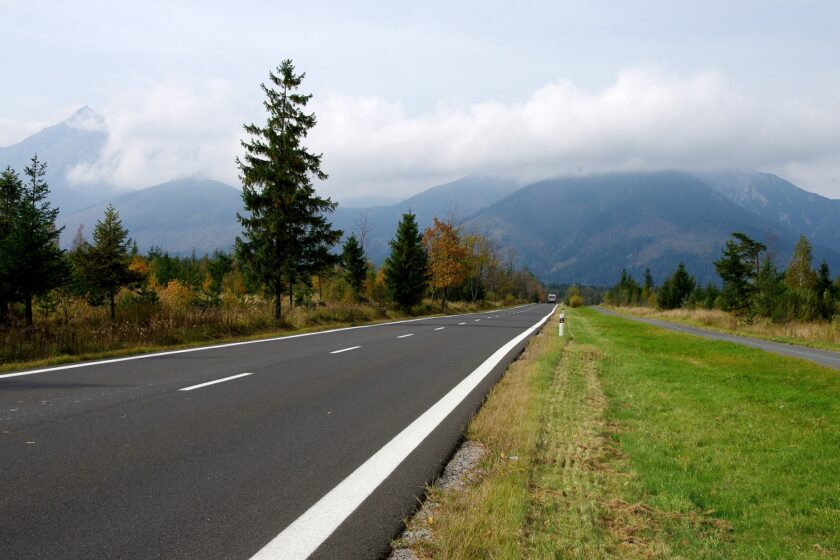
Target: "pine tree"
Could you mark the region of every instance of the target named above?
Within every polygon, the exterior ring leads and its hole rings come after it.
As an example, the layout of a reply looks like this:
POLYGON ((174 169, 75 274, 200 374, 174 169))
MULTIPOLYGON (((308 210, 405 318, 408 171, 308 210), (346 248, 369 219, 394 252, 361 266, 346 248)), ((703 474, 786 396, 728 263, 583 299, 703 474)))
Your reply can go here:
POLYGON ((315 115, 304 111, 312 96, 296 93, 306 74, 295 75, 292 60, 284 60, 275 72, 269 72, 270 85, 260 84, 266 96, 264 105, 268 113, 267 123, 262 127, 252 124, 243 127, 251 139, 242 143, 246 154, 236 160, 243 186, 243 201, 247 216, 237 215, 244 232, 236 241, 237 256, 269 289, 275 298, 274 317, 279 320, 281 313, 281 299, 285 286, 289 286, 290 300, 295 283, 333 262, 329 249, 341 238, 341 232, 333 230, 325 215, 335 210, 337 204, 328 199, 317 196, 311 179, 325 180, 327 176, 321 169, 321 156, 308 151, 302 142, 316 123, 315 115))
POLYGON ((754 263, 754 258, 762 251, 758 250, 764 246, 741 233, 733 233, 734 240, 728 240, 722 252, 722 257, 714 263, 717 272, 723 281, 723 289, 721 295, 725 309, 738 313, 744 313, 750 310, 751 298, 754 288, 754 282, 757 272, 754 263))
POLYGON ((81 273, 87 286, 94 294, 106 296, 109 302, 110 316, 113 321, 116 317, 115 312, 116 307, 115 298, 120 288, 142 280, 141 276, 130 268, 132 240, 128 238, 128 231, 123 227, 117 211, 110 203, 105 211, 104 219, 97 223, 92 233, 93 245, 85 243, 79 248, 77 257, 81 273))
POLYGON ((768 317, 775 321, 780 321, 784 319, 786 312, 784 303, 785 287, 783 280, 783 276, 772 262, 770 258, 765 258, 764 263, 756 279, 755 286, 756 288, 753 297, 756 313, 761 316, 768 317))
POLYGON ((657 304, 663 309, 674 309, 682 306, 691 295, 694 290, 696 285, 696 280, 687 272, 684 263, 680 262, 675 272, 666 279, 658 293, 657 304))
POLYGON ((364 286, 368 271, 367 261, 363 249, 355 235, 351 234, 347 239, 344 244, 341 258, 342 266, 345 272, 346 278, 352 289, 354 296, 357 300, 362 297, 364 286))
POLYGON ((68 269, 64 253, 59 247, 58 242, 62 228, 55 227, 58 209, 52 209, 48 200, 49 189, 44 179, 47 166, 34 155, 25 170, 28 181, 21 184, 20 201, 0 256, 0 276, 6 278, 13 299, 24 302, 26 323, 31 326, 33 319, 33 298, 43 295, 66 280, 68 269))
POLYGON ((812 251, 811 244, 804 235, 800 235, 800 237, 796 244, 792 257, 785 275, 785 283, 789 288, 803 290, 816 290, 817 275, 811 267, 812 261, 812 251))
POLYGON ((421 302, 428 283, 428 258, 422 243, 422 238, 414 214, 410 212, 404 214, 398 226, 395 238, 390 241, 391 253, 384 265, 386 283, 395 302, 405 310, 409 310, 412 306, 421 302))
POLYGON ((652 274, 649 268, 646 268, 643 277, 643 288, 649 292, 653 290, 655 286, 654 280, 653 279, 652 274))
POLYGON ((735 232, 731 235, 739 242, 739 249, 742 254, 743 258, 747 259, 754 265, 755 276, 759 274, 761 267, 761 254, 767 250, 767 246, 763 243, 754 240, 745 234, 739 232, 735 232))
POLYGON ((830 269, 827 262, 823 260, 816 274, 816 290, 817 296, 820 300, 820 314, 823 319, 831 319, 835 312, 835 304, 837 297, 834 284, 832 282, 830 269))

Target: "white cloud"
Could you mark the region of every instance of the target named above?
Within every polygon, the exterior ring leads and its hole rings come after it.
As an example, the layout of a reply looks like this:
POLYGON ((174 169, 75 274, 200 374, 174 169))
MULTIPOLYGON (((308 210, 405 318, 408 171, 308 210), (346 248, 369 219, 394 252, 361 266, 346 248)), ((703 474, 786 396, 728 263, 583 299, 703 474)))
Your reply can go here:
MULTIPOLYGON (((315 151, 324 153, 324 168, 331 178, 319 189, 340 200, 364 197, 400 198, 452 178, 472 173, 496 174, 531 180, 557 175, 626 170, 669 169, 703 170, 737 168, 789 172, 788 179, 806 178, 808 188, 840 198, 838 163, 840 159, 840 96, 830 95, 820 99, 794 99, 781 104, 741 93, 716 72, 671 77, 646 68, 622 71, 611 85, 596 91, 587 91, 568 81, 556 81, 538 89, 518 103, 439 104, 434 110, 413 115, 400 103, 381 98, 316 93, 312 106, 319 120, 308 141, 315 151)), ((245 120, 263 121, 259 101, 251 97, 246 110, 228 81, 214 80, 196 87, 185 83, 167 83, 117 97, 104 111, 111 136, 99 162, 72 170, 71 178, 77 182, 112 182, 123 188, 143 187, 177 177, 200 174, 232 183, 237 182, 234 161, 245 120)))
POLYGON ((312 134, 312 144, 325 153, 325 165, 332 174, 330 189, 340 192, 353 187, 356 195, 369 195, 386 188, 390 182, 423 184, 427 177, 457 176, 473 172, 506 174, 527 180, 554 175, 609 171, 671 168, 698 170, 721 168, 795 169, 824 166, 840 154, 840 101, 837 97, 775 105, 735 92, 719 74, 712 72, 682 77, 666 76, 643 68, 623 71, 612 85, 600 91, 587 92, 564 80, 541 87, 521 103, 505 104, 491 102, 462 106, 440 106, 433 112, 411 116, 401 105, 377 98, 358 98, 334 95, 317 103, 319 126, 312 134))
POLYGON ((16 144, 25 138, 55 123, 53 122, 39 120, 35 121, 21 121, 3 118, 0 118, 0 147, 6 147, 16 144))
POLYGON ((230 83, 220 80, 213 80, 196 86, 183 82, 154 84, 149 90, 129 92, 118 96, 103 110, 109 135, 108 140, 97 162, 77 166, 68 172, 68 179, 75 183, 109 183, 123 189, 135 189, 182 177, 203 175, 233 183, 236 181, 235 155, 238 151, 239 134, 241 123, 236 114, 237 105, 233 97, 233 89, 230 83))

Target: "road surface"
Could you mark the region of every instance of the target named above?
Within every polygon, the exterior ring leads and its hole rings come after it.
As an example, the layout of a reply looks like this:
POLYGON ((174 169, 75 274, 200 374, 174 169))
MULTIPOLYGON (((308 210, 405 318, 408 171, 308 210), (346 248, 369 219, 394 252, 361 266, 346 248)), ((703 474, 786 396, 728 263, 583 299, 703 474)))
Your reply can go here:
POLYGON ((0 375, 0 558, 241 559, 346 558, 380 558, 418 502, 426 484, 438 474, 461 437, 462 430, 490 388, 555 306, 538 304, 489 313, 432 318, 93 363, 0 375))
POLYGON ((594 309, 602 314, 615 316, 644 323, 666 329, 709 339, 730 342, 759 349, 778 354, 808 360, 818 364, 840 370, 840 352, 835 352, 798 346, 759 339, 716 332, 655 319, 645 318, 618 313, 595 305, 594 309))

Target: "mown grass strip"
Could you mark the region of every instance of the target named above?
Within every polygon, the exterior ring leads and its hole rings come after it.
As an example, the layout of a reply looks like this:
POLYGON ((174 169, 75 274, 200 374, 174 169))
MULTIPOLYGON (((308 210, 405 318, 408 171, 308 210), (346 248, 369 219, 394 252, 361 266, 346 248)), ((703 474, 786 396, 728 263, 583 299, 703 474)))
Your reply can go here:
POLYGON ((832 370, 748 348, 681 335, 586 310, 568 312, 567 341, 557 339, 555 321, 533 340, 525 357, 513 364, 468 429, 468 438, 480 441, 489 451, 481 464, 481 481, 456 492, 430 491, 436 514, 427 525, 431 538, 414 545, 415 553, 424 558, 840 558, 840 377, 832 370))

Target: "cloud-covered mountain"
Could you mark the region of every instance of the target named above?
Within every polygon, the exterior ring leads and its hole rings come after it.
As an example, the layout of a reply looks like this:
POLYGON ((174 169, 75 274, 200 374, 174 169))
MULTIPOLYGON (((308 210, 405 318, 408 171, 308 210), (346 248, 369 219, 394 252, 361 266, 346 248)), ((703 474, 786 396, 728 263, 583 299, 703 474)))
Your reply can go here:
POLYGON ((800 232, 813 240, 815 259, 826 258, 834 271, 840 270, 840 253, 837 246, 817 243, 840 235, 840 209, 835 201, 824 199, 824 207, 818 214, 812 204, 810 194, 773 176, 748 173, 716 174, 714 186, 701 176, 679 172, 612 174, 548 180, 529 185, 482 211, 464 224, 467 229, 485 232, 504 250, 513 248, 519 262, 544 279, 557 282, 612 285, 624 267, 638 278, 649 267, 659 282, 682 261, 701 282, 717 281, 713 263, 732 232, 740 231, 768 243, 778 264, 785 266, 800 232), (744 187, 744 177, 752 177, 751 187, 744 187), (758 196, 741 196, 752 191, 758 196), (783 182, 785 188, 773 190, 783 182))
POLYGON ((69 247, 79 226, 83 224, 85 237, 90 241, 94 225, 103 218, 106 206, 110 202, 117 210, 124 225, 143 253, 154 245, 173 254, 188 255, 194 250, 199 256, 219 249, 230 250, 241 228, 236 219, 236 213, 242 211, 242 201, 240 191, 223 183, 202 179, 182 179, 117 196, 103 202, 79 211, 59 215, 59 226, 66 226, 61 237, 62 247, 69 247))
POLYGON ((47 163, 47 174, 46 179, 50 188, 52 205, 63 211, 73 211, 99 201, 110 189, 108 185, 98 184, 74 185, 67 178, 68 172, 79 165, 95 162, 107 140, 107 133, 103 117, 85 105, 66 120, 30 136, 17 144, 8 147, 0 148, 0 164, 5 169, 8 165, 22 175, 32 156, 37 154, 40 160, 47 163))

